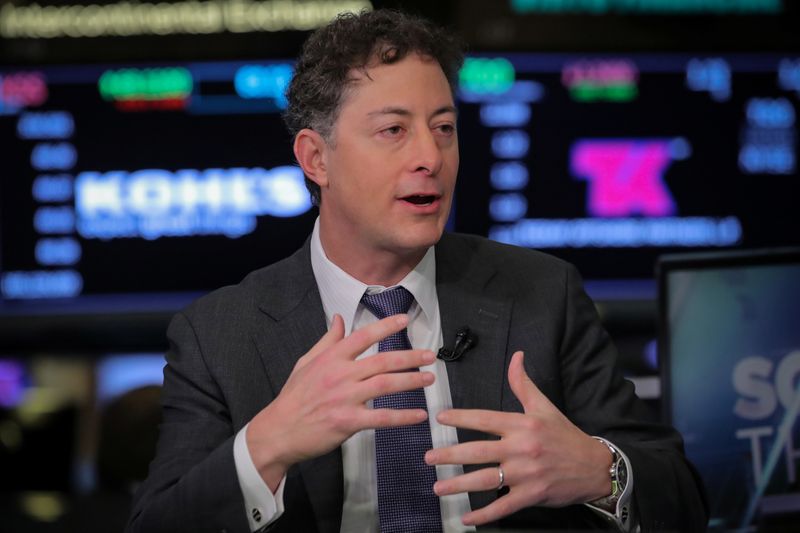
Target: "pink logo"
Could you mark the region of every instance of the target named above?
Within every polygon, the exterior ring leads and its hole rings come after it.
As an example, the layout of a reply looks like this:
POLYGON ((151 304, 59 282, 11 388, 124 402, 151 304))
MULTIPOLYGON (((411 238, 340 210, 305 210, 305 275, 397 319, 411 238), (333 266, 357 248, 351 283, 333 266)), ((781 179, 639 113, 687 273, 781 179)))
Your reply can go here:
POLYGON ((673 215, 676 211, 676 205, 664 181, 664 174, 671 161, 670 140, 605 140, 601 141, 579 141, 573 147, 571 154, 571 171, 576 177, 589 181, 587 204, 587 210, 590 215, 598 217, 618 217, 636 215, 655 217, 673 215))

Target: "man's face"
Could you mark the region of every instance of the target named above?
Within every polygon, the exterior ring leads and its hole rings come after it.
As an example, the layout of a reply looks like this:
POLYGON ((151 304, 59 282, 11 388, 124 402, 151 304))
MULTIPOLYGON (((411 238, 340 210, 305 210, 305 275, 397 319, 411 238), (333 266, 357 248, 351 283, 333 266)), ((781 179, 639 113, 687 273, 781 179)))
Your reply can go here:
POLYGON ((458 168, 459 158, 456 129, 456 112, 448 82, 438 62, 411 54, 396 64, 375 66, 367 70, 368 77, 358 70, 351 73, 357 79, 346 94, 333 130, 333 142, 325 152, 326 181, 321 188, 322 199, 320 210, 322 224, 342 238, 348 253, 387 252, 407 256, 425 249, 439 240, 448 217, 458 168))

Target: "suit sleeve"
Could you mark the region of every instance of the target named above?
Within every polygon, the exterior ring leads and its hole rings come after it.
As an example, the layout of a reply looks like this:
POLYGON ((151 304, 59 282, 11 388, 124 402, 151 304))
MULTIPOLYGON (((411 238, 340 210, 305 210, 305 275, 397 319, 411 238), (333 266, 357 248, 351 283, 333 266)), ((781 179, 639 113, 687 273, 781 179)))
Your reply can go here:
POLYGON ((130 518, 126 532, 204 532, 249 533, 243 499, 236 472, 233 453, 234 431, 229 413, 220 389, 207 368, 191 322, 184 314, 178 314, 173 319, 168 330, 170 349, 166 356, 167 364, 164 370, 164 387, 162 395, 163 417, 155 460, 151 463, 147 480, 137 490, 130 518))
POLYGON ((577 271, 569 265, 565 283, 564 332, 560 347, 561 370, 566 414, 586 433, 606 438, 620 448, 630 460, 634 481, 633 503, 637 519, 642 531, 706 531, 707 511, 702 485, 696 472, 684 456, 682 438, 673 428, 646 420, 651 418, 646 407, 635 395, 633 385, 624 379, 617 368, 616 351, 601 324, 593 304, 584 291, 577 271))

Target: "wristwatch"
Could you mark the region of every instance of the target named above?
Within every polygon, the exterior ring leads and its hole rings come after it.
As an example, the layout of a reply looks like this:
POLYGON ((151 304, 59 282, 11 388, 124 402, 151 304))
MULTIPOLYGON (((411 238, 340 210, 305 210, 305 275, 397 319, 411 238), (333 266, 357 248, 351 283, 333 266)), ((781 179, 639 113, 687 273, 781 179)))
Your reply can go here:
POLYGON ((594 437, 605 444, 608 448, 612 455, 612 461, 609 470, 612 491, 610 495, 587 503, 587 505, 593 508, 607 519, 621 529, 626 530, 630 516, 630 503, 632 488, 632 484, 629 479, 628 464, 627 459, 614 445, 602 438, 594 437))

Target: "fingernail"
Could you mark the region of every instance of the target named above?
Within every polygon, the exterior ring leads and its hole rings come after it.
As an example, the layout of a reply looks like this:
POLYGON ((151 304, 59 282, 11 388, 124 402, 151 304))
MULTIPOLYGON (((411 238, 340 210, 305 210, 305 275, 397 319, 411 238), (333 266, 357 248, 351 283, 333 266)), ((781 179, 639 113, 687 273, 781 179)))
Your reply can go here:
POLYGON ((429 385, 433 383, 435 378, 433 374, 428 372, 427 372, 423 374, 423 381, 425 385, 429 385))
POLYGON ((424 362, 429 364, 434 362, 436 357, 434 353, 431 351, 427 351, 423 353, 423 360, 424 362))
POLYGON ((439 482, 436 482, 433 486, 433 490, 436 495, 439 495, 441 488, 439 482))

